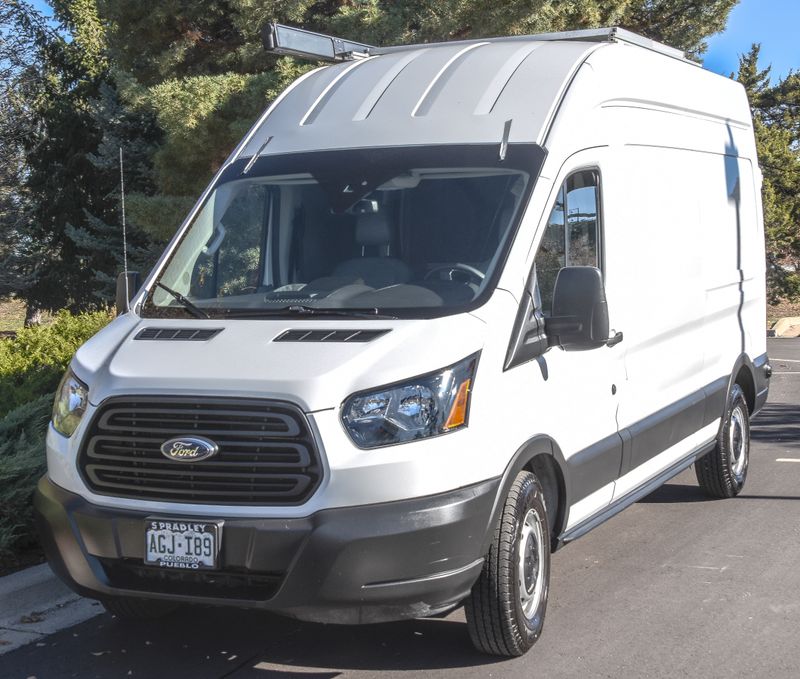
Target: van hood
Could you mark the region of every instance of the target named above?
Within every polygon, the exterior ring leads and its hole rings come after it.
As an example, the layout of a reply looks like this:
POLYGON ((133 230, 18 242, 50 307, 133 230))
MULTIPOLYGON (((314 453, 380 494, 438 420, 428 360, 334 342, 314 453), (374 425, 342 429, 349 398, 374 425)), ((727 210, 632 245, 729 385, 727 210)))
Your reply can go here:
MULTIPOLYGON (((245 320, 182 320, 142 319, 128 313, 118 318, 79 349, 73 360, 72 369, 89 387, 90 402, 95 405, 112 396, 138 394, 161 395, 202 395, 259 397, 292 401, 308 412, 334 408, 354 392, 391 383, 443 368, 483 348, 487 324, 469 313, 430 320, 245 320), (274 341, 289 330, 310 331, 387 331, 368 341, 325 341, 317 334, 293 333, 294 341, 274 341), (156 330, 220 330, 208 340, 167 339, 168 331, 157 335, 156 330), (148 328, 147 336, 158 336, 144 340, 139 334, 148 328)), ((345 332, 333 338, 345 338, 345 332)))

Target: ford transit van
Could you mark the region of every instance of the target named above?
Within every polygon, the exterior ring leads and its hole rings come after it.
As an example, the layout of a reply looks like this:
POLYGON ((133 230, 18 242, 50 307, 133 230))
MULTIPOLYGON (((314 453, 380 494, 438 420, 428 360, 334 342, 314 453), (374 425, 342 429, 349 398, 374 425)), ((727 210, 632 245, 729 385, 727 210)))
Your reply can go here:
POLYGON ((765 260, 759 171, 749 108, 742 85, 702 69, 678 51, 618 29, 384 48, 375 48, 274 25, 265 34, 269 48, 332 61, 298 79, 266 111, 219 170, 139 291, 130 280, 119 317, 79 349, 59 389, 47 441, 48 470, 34 498, 42 538, 51 566, 69 586, 121 616, 157 616, 180 602, 258 608, 305 620, 352 624, 436 615, 464 604, 472 642, 486 653, 512 657, 528 650, 541 634, 547 602, 551 554, 694 464, 700 487, 713 498, 731 498, 741 491, 748 472, 750 419, 766 403, 769 373, 765 334, 765 260))

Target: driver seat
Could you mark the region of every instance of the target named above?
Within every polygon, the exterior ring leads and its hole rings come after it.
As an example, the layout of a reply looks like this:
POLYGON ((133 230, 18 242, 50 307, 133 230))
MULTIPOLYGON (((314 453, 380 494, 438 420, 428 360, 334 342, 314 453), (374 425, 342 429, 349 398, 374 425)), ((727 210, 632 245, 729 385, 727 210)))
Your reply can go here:
POLYGON ((392 238, 391 224, 384 213, 366 213, 358 216, 355 231, 355 241, 361 246, 362 256, 346 260, 336 266, 332 275, 336 277, 356 278, 362 280, 364 284, 375 289, 405 283, 411 280, 413 273, 409 266, 399 259, 389 256, 390 245, 392 238), (364 256, 368 247, 377 249, 380 254, 376 256, 364 256))

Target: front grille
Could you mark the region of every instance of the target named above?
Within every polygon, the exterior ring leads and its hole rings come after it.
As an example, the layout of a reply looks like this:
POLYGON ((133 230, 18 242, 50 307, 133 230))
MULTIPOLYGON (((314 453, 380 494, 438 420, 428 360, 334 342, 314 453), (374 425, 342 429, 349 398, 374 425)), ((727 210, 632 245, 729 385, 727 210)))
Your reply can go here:
POLYGON ((79 469, 86 484, 94 493, 119 497, 150 499, 172 502, 261 505, 297 505, 308 499, 319 485, 322 474, 318 451, 304 415, 300 409, 288 403, 253 399, 233 399, 158 397, 112 398, 102 404, 91 422, 79 455, 79 469), (160 451, 161 445, 169 439, 190 435, 206 437, 218 444, 219 452, 216 456, 194 463, 178 462, 165 458, 160 451))
POLYGON ((282 574, 244 572, 187 570, 148 567, 135 560, 100 559, 110 585, 115 588, 147 592, 151 592, 215 598, 238 599, 253 601, 266 601, 274 596, 283 579, 282 574))

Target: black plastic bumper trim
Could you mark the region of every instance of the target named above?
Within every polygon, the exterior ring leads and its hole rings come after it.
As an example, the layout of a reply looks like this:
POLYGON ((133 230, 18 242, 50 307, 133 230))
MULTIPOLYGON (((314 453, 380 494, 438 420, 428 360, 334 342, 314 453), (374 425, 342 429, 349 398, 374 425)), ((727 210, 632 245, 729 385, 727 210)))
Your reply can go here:
POLYGON ((767 401, 769 388, 770 377, 772 373, 769 363, 768 355, 765 353, 754 359, 753 364, 755 395, 755 401, 752 416, 758 413, 763 407, 767 401))
POLYGON ((620 433, 616 432, 610 435, 570 457, 567 462, 574 502, 581 500, 597 490, 616 480, 619 476, 621 461, 623 453, 623 438, 620 433))
POLYGON ((583 499, 658 455, 721 417, 724 412, 729 378, 722 377, 700 389, 580 451, 567 460, 567 469, 571 491, 570 502, 575 503, 583 499))
MULTIPOLYGON (((181 583, 178 594, 161 585, 153 592, 152 578, 135 579, 136 571, 143 569, 144 521, 152 512, 122 510, 94 505, 77 495, 60 488, 45 477, 39 481, 34 503, 41 540, 54 572, 77 593, 96 599, 125 596, 264 609, 310 621, 351 624, 386 621, 431 615, 450 609, 466 597, 481 570, 485 537, 491 528, 492 510, 500 484, 500 477, 442 494, 382 504, 324 510, 302 519, 259 519, 216 516, 190 517, 199 520, 225 520, 225 532, 220 557, 219 587, 230 587, 227 594, 217 588, 209 571, 199 571, 194 581, 181 583), (255 583, 252 597, 243 596, 250 581, 255 583), (124 586, 120 586, 120 573, 124 574, 124 586)), ((176 511, 174 519, 188 518, 176 511)))
POLYGON ((362 588, 367 589, 371 589, 385 587, 392 587, 400 585, 411 585, 424 582, 429 582, 438 579, 443 579, 471 572, 477 570, 479 573, 484 563, 484 558, 480 558, 475 561, 460 568, 449 571, 439 573, 423 578, 418 578, 409 580, 373 583, 363 585, 362 588))
POLYGON ((620 477, 661 453, 720 418, 724 413, 727 393, 728 377, 722 377, 702 388, 626 428, 630 434, 630 446, 626 446, 620 477))

